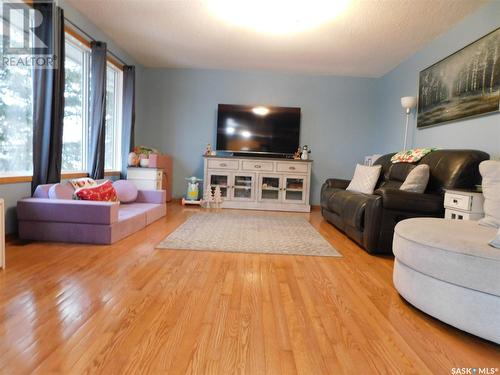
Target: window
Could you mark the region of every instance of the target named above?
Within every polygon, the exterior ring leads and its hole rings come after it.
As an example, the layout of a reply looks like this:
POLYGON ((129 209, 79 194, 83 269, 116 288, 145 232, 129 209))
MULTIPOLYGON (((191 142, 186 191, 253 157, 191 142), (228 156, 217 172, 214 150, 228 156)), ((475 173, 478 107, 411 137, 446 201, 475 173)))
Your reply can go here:
POLYGON ((62 170, 67 172, 82 171, 86 170, 86 146, 88 95, 88 82, 89 50, 83 45, 70 36, 66 35, 65 55, 65 104, 64 113, 63 136, 62 170))
MULTIPOLYGON (((32 73, 30 67, 5 66, 0 66, 0 175, 28 175, 32 173, 32 135, 33 131, 32 118, 32 73)), ((10 25, 13 29, 11 35, 12 38, 22 41, 24 35, 21 27, 16 26, 14 22, 10 25)), ((18 19, 14 16, 14 20, 18 19)))
MULTIPOLYGON (((32 174, 33 128, 32 100, 33 96, 31 67, 5 66, 1 65, 0 70, 0 175, 16 176, 32 174)), ((65 55, 65 101, 63 131, 62 172, 87 172, 87 165, 89 105, 90 48, 66 32, 65 55)), ((114 65, 108 62, 107 71, 106 100, 105 170, 119 170, 121 166, 121 134, 122 90, 122 71, 114 65)), ((14 31, 12 35, 22 40, 24 33, 14 31)))
MULTIPOLYGON (((63 172, 87 172, 87 152, 89 133, 89 113, 90 49, 67 33, 66 36, 65 79, 65 104, 64 117, 62 165, 63 172)), ((105 142, 105 170, 119 170, 121 166, 121 113, 122 71, 108 62, 107 67, 106 98, 106 112, 105 121, 106 125, 105 142)))
POLYGON ((14 67, 0 67, 0 174, 16 175, 17 174, 31 174, 32 170, 32 137, 33 133, 32 114, 32 85, 31 68, 14 67))
POLYGON ((106 99, 106 126, 105 149, 105 170, 119 170, 121 161, 121 113, 122 71, 120 70, 110 63, 108 63, 107 72, 106 99))

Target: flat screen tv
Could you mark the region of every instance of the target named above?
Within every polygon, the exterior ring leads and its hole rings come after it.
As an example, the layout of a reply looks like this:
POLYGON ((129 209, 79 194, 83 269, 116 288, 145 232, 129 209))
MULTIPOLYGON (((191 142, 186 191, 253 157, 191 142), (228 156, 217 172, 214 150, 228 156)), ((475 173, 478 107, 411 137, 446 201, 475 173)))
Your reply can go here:
POLYGON ((216 149, 220 151, 228 151, 236 153, 253 153, 290 155, 294 153, 299 146, 301 108, 289 107, 255 106, 219 104, 217 120, 217 140, 216 149))

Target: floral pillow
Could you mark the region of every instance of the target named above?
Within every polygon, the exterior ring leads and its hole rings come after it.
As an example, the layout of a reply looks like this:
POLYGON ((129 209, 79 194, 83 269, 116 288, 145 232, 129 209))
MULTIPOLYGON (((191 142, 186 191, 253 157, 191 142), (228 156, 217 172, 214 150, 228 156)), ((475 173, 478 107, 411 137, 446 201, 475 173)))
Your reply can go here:
POLYGON ((74 199, 80 200, 101 201, 115 202, 118 201, 117 195, 115 190, 111 181, 108 180, 103 183, 95 186, 81 188, 75 191, 74 195, 74 199))
POLYGON ((404 151, 399 152, 392 156, 391 161, 393 163, 414 163, 419 161, 426 155, 437 149, 435 148, 415 148, 417 149, 412 149, 404 151))
POLYGON ((73 187, 76 190, 81 188, 88 187, 96 186, 98 185, 96 181, 91 178, 85 177, 81 178, 73 179, 69 180, 69 182, 73 187))

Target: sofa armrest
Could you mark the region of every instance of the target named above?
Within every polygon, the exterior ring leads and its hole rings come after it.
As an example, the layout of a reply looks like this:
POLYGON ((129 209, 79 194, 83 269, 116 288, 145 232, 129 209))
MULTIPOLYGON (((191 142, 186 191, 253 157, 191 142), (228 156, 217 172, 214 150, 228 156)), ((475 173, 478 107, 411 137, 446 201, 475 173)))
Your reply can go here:
POLYGON ((108 225, 112 224, 118 220, 118 213, 120 204, 117 202, 105 202, 74 200, 52 199, 36 198, 26 198, 17 202, 17 216, 19 221, 40 221, 47 222, 78 223, 104 225, 108 225))
POLYGON ((382 197, 382 205, 384 209, 388 209, 408 212, 412 212, 426 214, 434 214, 441 215, 444 209, 444 202, 443 197, 435 194, 415 193, 392 188, 380 188, 373 193, 382 197))
POLYGON ((325 185, 330 188, 346 189, 348 186, 350 182, 350 180, 338 179, 330 178, 332 179, 328 179, 325 181, 325 185))
POLYGON ((145 203, 162 204, 166 202, 166 191, 164 190, 139 190, 138 193, 136 201, 138 203, 145 203))
POLYGON ((383 212, 382 201, 382 197, 378 195, 369 195, 370 199, 366 200, 365 213, 364 227, 363 236, 363 243, 366 250, 370 253, 376 253, 377 251, 379 238, 382 227, 382 220, 383 212))

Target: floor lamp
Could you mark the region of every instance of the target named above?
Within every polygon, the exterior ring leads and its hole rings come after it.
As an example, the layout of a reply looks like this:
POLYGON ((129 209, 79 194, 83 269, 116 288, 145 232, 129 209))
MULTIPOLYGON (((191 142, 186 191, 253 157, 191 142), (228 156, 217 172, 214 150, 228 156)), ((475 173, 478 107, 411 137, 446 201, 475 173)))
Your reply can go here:
POLYGON ((409 119, 412 109, 416 107, 417 102, 417 98, 415 97, 408 96, 406 97, 402 97, 401 100, 401 104, 404 109, 405 107, 406 115, 406 125, 405 130, 404 147, 404 151, 406 151, 407 147, 408 130, 409 120, 409 119))

